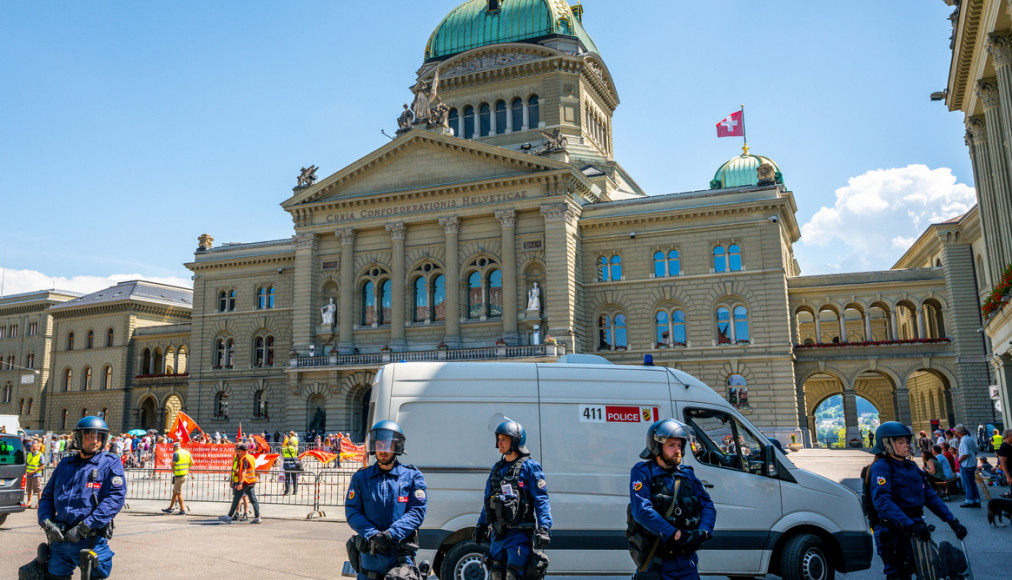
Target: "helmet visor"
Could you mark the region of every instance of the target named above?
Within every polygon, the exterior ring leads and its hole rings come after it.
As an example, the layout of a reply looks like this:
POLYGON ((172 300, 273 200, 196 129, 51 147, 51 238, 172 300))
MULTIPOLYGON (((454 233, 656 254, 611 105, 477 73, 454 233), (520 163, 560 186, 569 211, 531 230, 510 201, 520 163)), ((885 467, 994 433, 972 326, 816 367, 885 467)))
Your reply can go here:
POLYGON ((396 452, 396 438, 398 434, 391 430, 387 429, 378 429, 370 432, 369 441, 369 453, 384 452, 396 452))
POLYGON ((77 449, 83 450, 87 453, 92 453, 103 450, 108 442, 109 434, 108 430, 92 429, 74 430, 74 440, 77 449))

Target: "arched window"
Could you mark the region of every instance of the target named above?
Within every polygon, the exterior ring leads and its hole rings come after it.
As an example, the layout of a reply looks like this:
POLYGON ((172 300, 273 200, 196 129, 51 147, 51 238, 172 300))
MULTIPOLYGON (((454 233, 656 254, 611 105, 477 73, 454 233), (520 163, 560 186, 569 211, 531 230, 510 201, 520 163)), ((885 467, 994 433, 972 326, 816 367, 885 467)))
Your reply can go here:
POLYGON ((175 364, 175 351, 174 347, 170 346, 166 350, 165 354, 164 369, 164 374, 171 375, 176 373, 175 364))
POLYGON ((269 414, 268 403, 265 391, 261 389, 256 391, 254 395, 253 407, 254 411, 254 417, 259 418, 269 419, 269 414))
POLYGON ((110 365, 106 365, 103 370, 102 390, 107 390, 111 388, 112 384, 112 369, 110 365))
POLYGON ((598 277, 599 281, 617 281, 622 279, 622 260, 620 255, 613 255, 609 257, 603 256, 598 259, 598 277))
POLYGON ((721 246, 716 246, 713 250, 713 262, 714 272, 718 273, 726 271, 726 255, 725 249, 721 246))
POLYGON ((730 321, 730 312, 728 308, 722 306, 717 308, 716 314, 717 330, 718 335, 717 340, 718 344, 729 344, 733 342, 730 321))
POLYGON ((716 310, 717 344, 746 344, 750 343, 749 321, 747 308, 739 303, 734 305, 720 305, 716 310))
POLYGON ((274 365, 275 353, 275 340, 273 336, 268 336, 266 340, 267 357, 266 362, 266 366, 271 367, 274 365))
POLYGON ((376 309, 375 285, 372 281, 368 281, 362 286, 363 306, 362 323, 365 325, 370 325, 378 323, 376 309))
POLYGON ((685 313, 681 309, 676 309, 671 311, 661 310, 655 316, 656 342, 656 347, 673 346, 686 346, 685 313))
POLYGON ((267 289, 264 287, 259 287, 256 292, 256 309, 266 309, 267 293, 267 289))
POLYGON ((73 332, 69 332, 67 336, 67 350, 73 350, 74 346, 74 334, 73 332))
POLYGON ((870 307, 868 313, 871 335, 870 340, 875 341, 884 341, 893 339, 891 329, 890 317, 888 311, 879 304, 875 304, 870 307))
POLYGON ((83 407, 81 410, 81 418, 88 416, 88 412, 86 407, 83 407))
POLYGON ((414 299, 415 309, 413 319, 416 322, 423 322, 427 320, 431 320, 428 285, 427 280, 424 276, 420 276, 415 279, 414 286, 414 299))
POLYGON ((19 402, 19 415, 24 413, 24 398, 21 398, 19 402))
POLYGON ((92 371, 90 366, 85 366, 83 372, 81 387, 81 391, 87 391, 91 390, 92 375, 92 371))
MULTIPOLYGON (((10 403, 12 399, 13 393, 13 386, 11 382, 7 381, 4 385, 3 403, 10 403)), ((20 403, 23 405, 23 398, 20 403)), ((19 414, 21 414, 22 410, 19 410, 19 414)))
POLYGON ((31 415, 33 410, 33 398, 29 398, 28 401, 27 410, 25 414, 27 415, 31 415))
POLYGON ((618 255, 613 255, 610 259, 610 279, 613 281, 617 281, 622 280, 622 272, 621 257, 618 255))
POLYGON ((156 347, 154 351, 153 356, 151 374, 164 374, 164 359, 161 347, 156 347))
POLYGON ((104 420, 108 421, 108 409, 107 407, 103 407, 98 416, 104 420))
POLYGON ((390 324, 392 300, 392 282, 389 278, 389 273, 385 268, 378 266, 373 266, 365 274, 365 281, 361 282, 362 294, 362 324, 368 326, 374 326, 390 324))
POLYGON ((472 272, 468 278, 468 318, 475 319, 480 318, 484 315, 483 304, 483 295, 481 281, 481 276, 480 272, 472 272))
POLYGON ((61 413, 61 430, 66 430, 68 422, 68 415, 69 415, 68 411, 65 407, 61 413))
POLYGON ((659 251, 654 253, 654 276, 659 278, 660 277, 666 277, 666 263, 665 256, 664 252, 659 251))
POLYGON ((380 324, 390 324, 392 317, 392 281, 389 279, 385 279, 380 286, 381 314, 380 324))
POLYGON ((267 290, 267 302, 266 309, 273 309, 275 306, 275 298, 276 294, 274 286, 270 286, 267 290))
POLYGON ((598 281, 608 281, 608 258, 605 256, 601 256, 598 260, 597 265, 598 277, 597 275, 598 281))
POLYGON ((464 131, 463 138, 470 139, 474 137, 475 127, 475 118, 473 106, 467 106, 464 110, 464 131))
POLYGON ((740 305, 735 307, 733 312, 734 316, 734 336, 736 344, 746 344, 750 343, 748 310, 745 306, 740 305))
POLYGON ((7 370, 14 370, 16 365, 16 359, 15 355, 12 354, 8 356, 7 363, 7 370))
POLYGON ((228 311, 234 311, 236 307, 236 299, 237 293, 234 289, 229 292, 227 308, 228 311))
POLYGON ((106 336, 106 347, 112 347, 114 343, 114 329, 111 327, 107 329, 106 336))
POLYGON ((73 374, 72 369, 68 368, 64 370, 63 383, 63 392, 69 392, 71 387, 73 378, 73 374))
POLYGON ((540 126, 539 103, 539 99, 537 95, 531 95, 528 100, 528 114, 529 122, 528 127, 532 128, 536 128, 540 126))
POLYGON ((223 391, 218 391, 215 396, 214 414, 214 418, 228 420, 228 394, 223 391))
POLYGON ((142 351, 142 359, 141 363, 140 374, 152 374, 151 367, 151 353, 150 349, 146 348, 142 351))
POLYGON ((443 275, 437 275, 434 279, 432 285, 432 290, 433 318, 437 321, 445 321, 446 317, 446 277, 443 275))
POLYGON ((227 291, 223 290, 218 293, 218 312, 225 312, 227 309, 228 300, 228 296, 227 291))
POLYGON ((86 337, 86 349, 91 349, 94 345, 94 330, 88 329, 86 337))
POLYGON ((254 367, 271 367, 274 363, 274 338, 272 335, 256 336, 254 343, 254 367))
POLYGON ((741 261, 740 248, 737 244, 731 244, 728 249, 728 255, 729 271, 741 271, 742 267, 741 261))
POLYGON ((523 101, 518 97, 513 100, 511 104, 511 111, 512 131, 517 132, 525 129, 523 121, 523 101))
POLYGON ((505 101, 501 100, 495 103, 495 134, 503 134, 506 132, 507 122, 507 113, 505 101))
POLYGON ((234 364, 234 340, 231 338, 227 338, 225 345, 225 368, 233 368, 234 364))
POLYGON ((503 296, 502 277, 502 272, 497 269, 489 271, 487 284, 488 290, 488 313, 489 317, 501 317, 503 314, 503 305, 502 300, 503 296))
POLYGON ((468 319, 484 319, 488 317, 502 317, 502 275, 495 260, 484 256, 472 260, 465 269, 468 286, 467 305, 468 319))
POLYGON ((453 135, 459 137, 461 136, 459 124, 459 114, 457 108, 451 108, 448 113, 448 122, 449 126, 453 131, 453 135))
POLYGON ((747 381, 741 374, 733 374, 728 377, 727 383, 728 385, 728 402, 733 406, 739 409, 745 410, 749 410, 750 406, 748 401, 747 386, 747 381))
POLYGON ((183 374, 188 372, 188 361, 187 350, 185 345, 181 345, 178 352, 176 370, 177 368, 177 373, 183 374))
POLYGON ((668 253, 668 276, 676 276, 680 275, 680 265, 679 252, 676 250, 670 250, 668 253))
POLYGON ((225 367, 226 353, 225 338, 219 338, 215 344, 215 356, 213 368, 220 369, 225 367))
POLYGON ((625 350, 628 346, 627 339, 626 316, 622 313, 606 313, 599 316, 598 321, 598 329, 599 339, 598 350, 625 350))
POLYGON ((34 356, 35 356, 33 352, 29 352, 26 354, 25 365, 27 369, 34 369, 34 356))
POLYGON ((488 103, 482 103, 479 107, 479 133, 481 137, 485 137, 489 135, 491 130, 491 110, 488 103))

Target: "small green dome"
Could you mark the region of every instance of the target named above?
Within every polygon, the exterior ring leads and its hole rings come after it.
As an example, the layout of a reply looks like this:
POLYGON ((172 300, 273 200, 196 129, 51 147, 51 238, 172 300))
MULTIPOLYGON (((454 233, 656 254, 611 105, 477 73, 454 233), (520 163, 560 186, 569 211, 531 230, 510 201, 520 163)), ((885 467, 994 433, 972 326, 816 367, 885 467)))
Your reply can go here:
POLYGON ((774 171, 774 180, 776 184, 783 184, 783 177, 779 167, 773 160, 767 157, 748 153, 746 148, 746 153, 732 158, 724 163, 719 167, 710 183, 710 189, 717 189, 744 186, 754 186, 759 184, 758 171, 759 166, 765 162, 772 164, 774 171))
POLYGON ((529 41, 552 36, 564 36, 578 39, 589 52, 598 53, 598 49, 581 25, 582 6, 570 6, 566 0, 468 0, 451 11, 435 29, 428 42, 425 51, 425 61, 440 59, 479 47, 497 44, 529 41))

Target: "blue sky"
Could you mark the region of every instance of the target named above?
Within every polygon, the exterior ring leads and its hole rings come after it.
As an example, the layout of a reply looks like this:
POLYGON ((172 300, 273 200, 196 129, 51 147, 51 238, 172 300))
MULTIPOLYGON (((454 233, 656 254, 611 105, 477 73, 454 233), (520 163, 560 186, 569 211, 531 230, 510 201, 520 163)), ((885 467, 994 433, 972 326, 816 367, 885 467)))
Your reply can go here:
MULTIPOLYGON (((142 277, 189 285, 188 262, 200 233, 209 232, 219 244, 285 238, 293 233, 291 218, 277 205, 289 197, 300 167, 318 164, 320 177, 331 174, 385 143, 412 85, 429 34, 458 0, 359 2, 247 2, 0 2, 0 195, 5 209, 0 244, 7 248, 6 294, 50 287, 92 291, 119 280, 142 277)), ((945 87, 950 62, 948 8, 942 1, 898 0, 868 6, 804 0, 768 2, 720 1, 701 2, 586 0, 583 23, 607 62, 622 100, 614 118, 616 158, 651 195, 705 189, 720 163, 740 152, 740 138, 716 139, 714 124, 744 103, 751 151, 776 160, 796 197, 804 236, 795 249, 804 274, 889 268, 927 224, 961 214, 974 203, 972 174, 963 136, 962 116, 927 98, 945 87)))

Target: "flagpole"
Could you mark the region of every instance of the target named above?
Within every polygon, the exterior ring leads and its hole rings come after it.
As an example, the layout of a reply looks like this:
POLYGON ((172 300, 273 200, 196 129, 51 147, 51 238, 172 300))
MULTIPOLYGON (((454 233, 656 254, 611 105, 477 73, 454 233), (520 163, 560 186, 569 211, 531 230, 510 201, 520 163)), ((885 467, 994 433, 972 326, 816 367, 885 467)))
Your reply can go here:
POLYGON ((743 137, 744 144, 743 145, 743 155, 747 155, 748 153, 747 137, 744 116, 744 105, 742 104, 740 109, 742 114, 741 117, 743 137))

